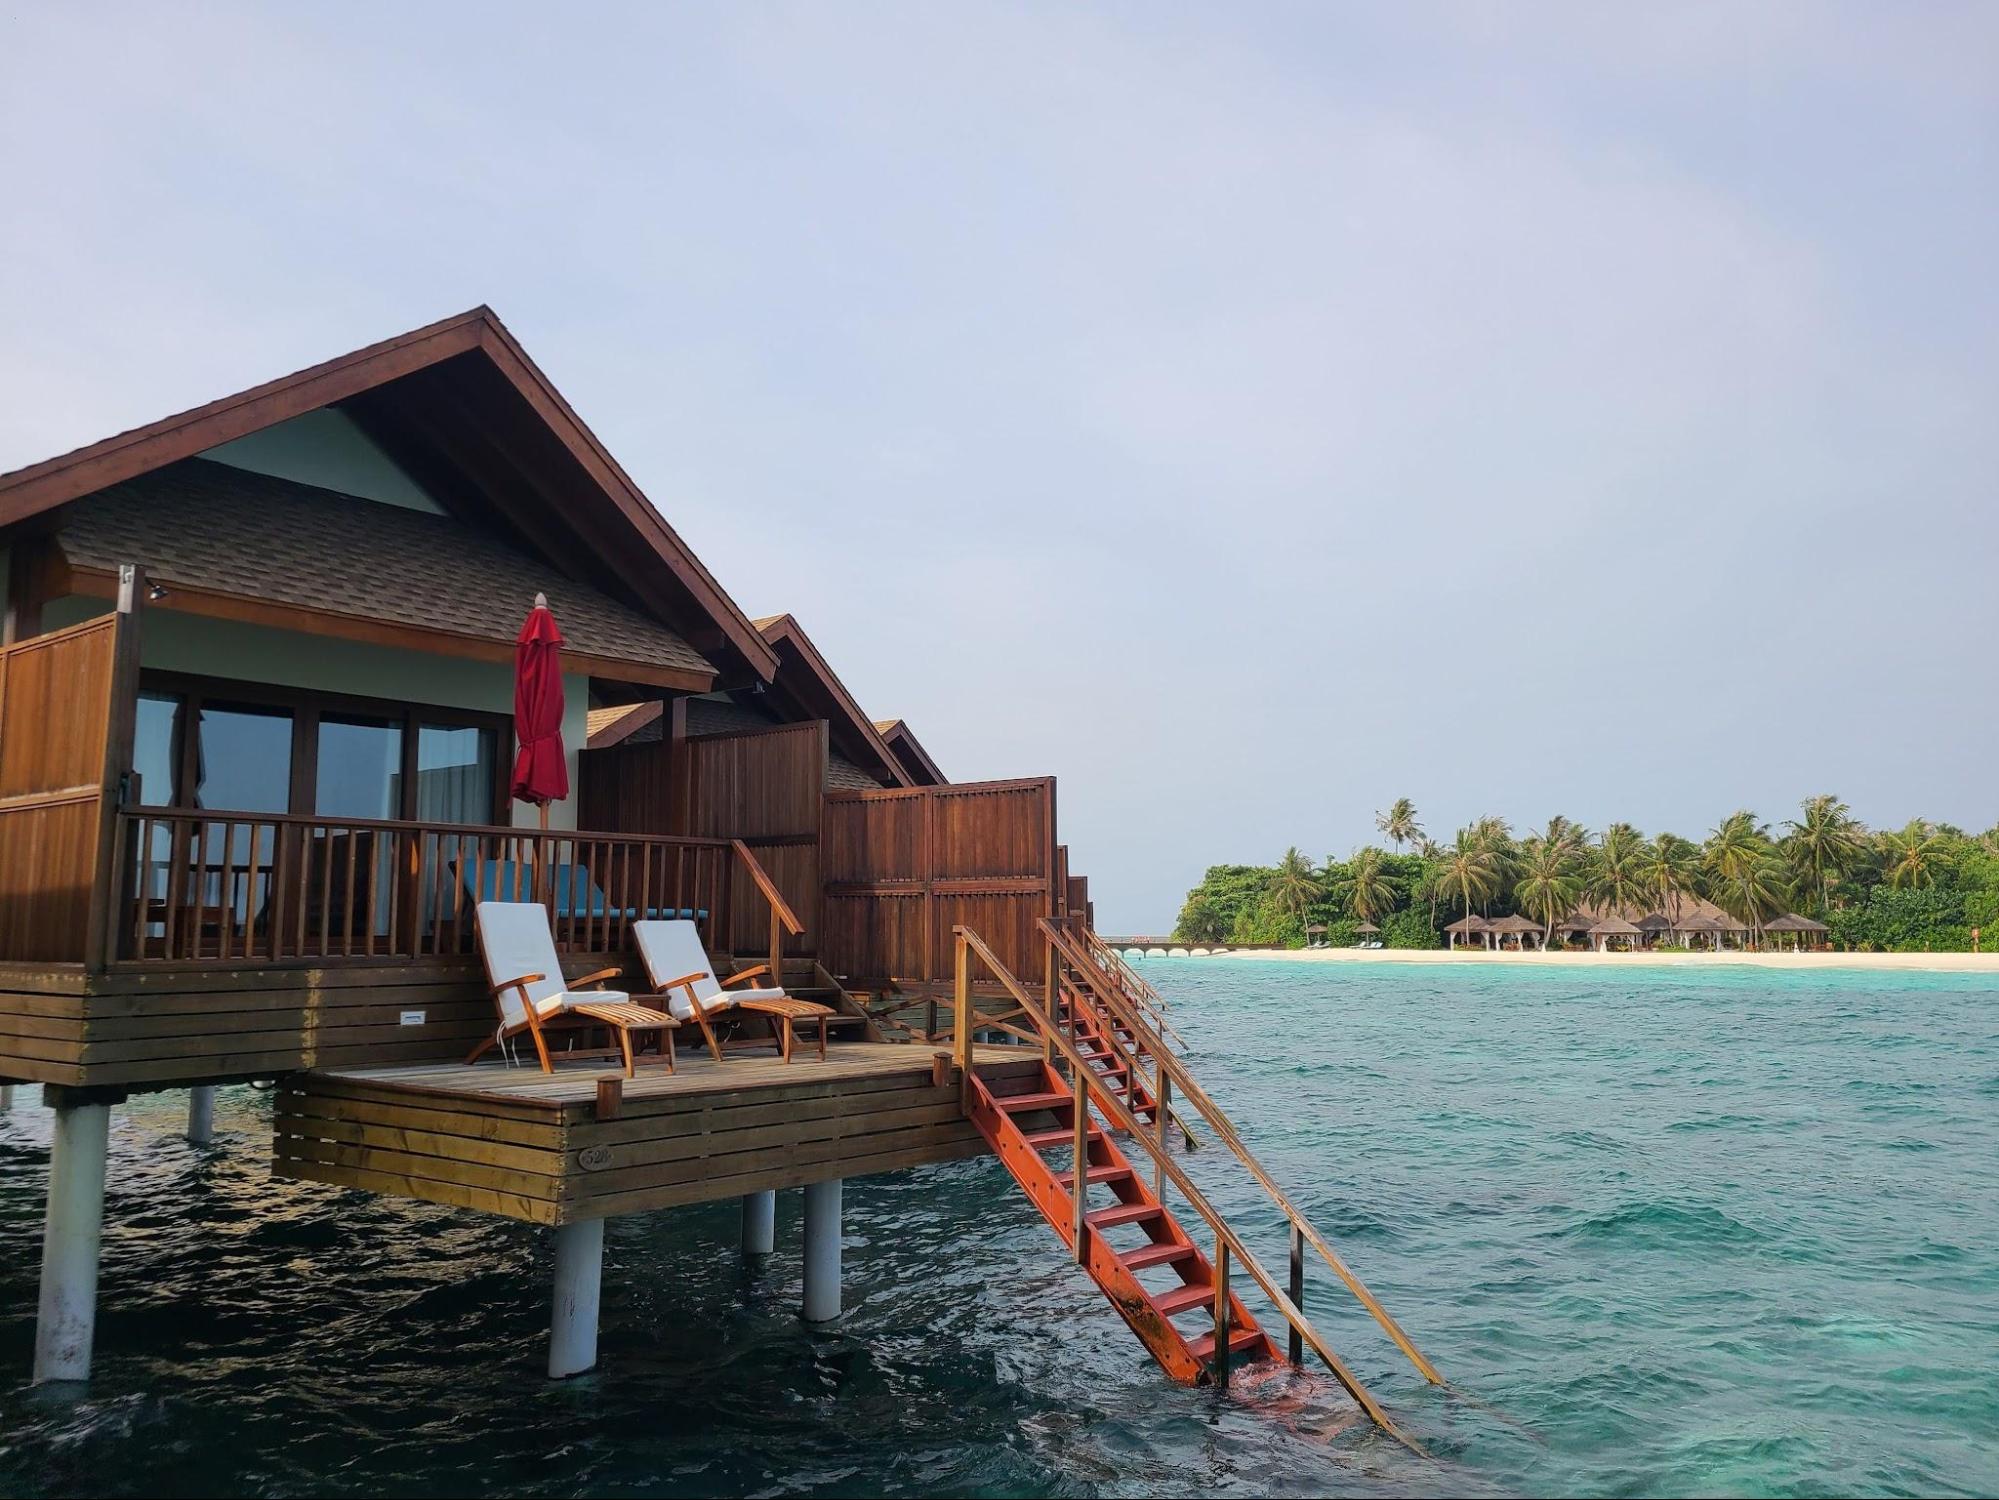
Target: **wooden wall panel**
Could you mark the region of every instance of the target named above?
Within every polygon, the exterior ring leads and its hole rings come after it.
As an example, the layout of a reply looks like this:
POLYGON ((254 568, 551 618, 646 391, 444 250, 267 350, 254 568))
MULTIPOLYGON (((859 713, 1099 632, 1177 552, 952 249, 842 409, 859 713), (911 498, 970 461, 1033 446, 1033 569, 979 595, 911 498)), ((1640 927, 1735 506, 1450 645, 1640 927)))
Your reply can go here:
MULTIPOLYGON (((804 925, 804 932, 786 939, 788 955, 816 955, 821 878, 817 851, 821 802, 826 785, 828 745, 824 720, 735 733, 692 737, 679 742, 680 763, 673 764, 674 741, 665 739, 587 752, 581 757, 578 813, 581 826, 589 831, 662 833, 743 840, 804 925)), ((745 872, 735 873, 729 929, 718 940, 732 953, 768 953, 768 908, 745 872)))
POLYGON ((666 834, 679 832, 672 825, 669 749, 666 741, 654 741, 583 752, 579 755, 578 794, 578 825, 585 831, 666 834))
POLYGON ((123 633, 131 628, 129 615, 112 614, 0 649, 0 960, 82 961, 91 956, 92 900, 107 851, 100 840, 106 814, 106 761, 123 633))
POLYGON ((921 985, 945 982, 953 974, 953 925, 973 926, 1015 974, 1029 979, 1042 969, 1036 918, 1056 915, 1067 886, 1058 875, 1054 779, 1032 779, 870 792, 832 792, 825 799, 822 840, 824 884, 822 959, 835 974, 921 985))

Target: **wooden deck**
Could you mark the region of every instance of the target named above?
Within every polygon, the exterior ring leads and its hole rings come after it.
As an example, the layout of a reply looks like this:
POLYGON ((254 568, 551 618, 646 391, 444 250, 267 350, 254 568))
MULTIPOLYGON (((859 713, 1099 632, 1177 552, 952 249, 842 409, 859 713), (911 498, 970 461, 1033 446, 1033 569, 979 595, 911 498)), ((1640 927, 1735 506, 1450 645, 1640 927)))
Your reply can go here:
MULTIPOLYGON (((600 1115, 598 1081, 621 1075, 598 1060, 561 1064, 553 1074, 495 1063, 325 1069, 294 1075, 280 1084, 274 1122, 275 1175, 463 1206, 549 1225, 630 1213, 977 1155, 988 1148, 960 1110, 957 1084, 933 1082, 934 1047, 893 1043, 835 1043, 824 1063, 802 1052, 789 1066, 773 1057, 680 1058, 676 1074, 645 1060, 612 1111, 600 1115)), ((1016 1047, 981 1046, 974 1065, 991 1090, 1003 1094, 1027 1090, 1039 1074, 1040 1054, 1016 1047)))

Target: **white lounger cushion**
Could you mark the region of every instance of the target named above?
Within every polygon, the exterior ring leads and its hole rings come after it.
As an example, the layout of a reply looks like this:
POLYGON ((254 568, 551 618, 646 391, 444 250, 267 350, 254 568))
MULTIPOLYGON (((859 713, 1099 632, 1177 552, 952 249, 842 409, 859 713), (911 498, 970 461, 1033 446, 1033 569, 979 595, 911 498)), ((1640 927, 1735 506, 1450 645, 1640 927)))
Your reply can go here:
MULTIPOLYGON (((481 952, 490 985, 497 986, 533 973, 545 978, 525 987, 538 1019, 546 1019, 582 1004, 626 1002, 626 993, 606 990, 568 991, 551 935, 547 910, 538 903, 481 902, 476 909, 481 952)), ((519 987, 506 989, 497 998, 506 1028, 520 1027, 528 1021, 519 987)))
MULTIPOLYGON (((744 988, 725 991, 715 976, 693 921, 682 920, 644 920, 632 924, 635 937, 655 991, 689 974, 700 974, 692 987, 704 1014, 714 1015, 744 1001, 786 998, 783 988, 744 988)), ((695 1018, 686 987, 674 988, 667 1002, 671 1013, 681 1021, 695 1018)))

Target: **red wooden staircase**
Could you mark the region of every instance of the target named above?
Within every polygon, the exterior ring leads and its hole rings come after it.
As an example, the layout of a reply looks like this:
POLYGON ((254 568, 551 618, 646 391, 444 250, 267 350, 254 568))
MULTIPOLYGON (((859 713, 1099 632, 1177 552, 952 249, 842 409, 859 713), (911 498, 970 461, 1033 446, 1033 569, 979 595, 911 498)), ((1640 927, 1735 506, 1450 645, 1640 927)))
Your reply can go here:
POLYGON ((1378 1427, 1416 1451, 1303 1313, 1306 1246, 1314 1248, 1430 1382, 1441 1385, 1442 1377, 1258 1163, 1233 1126, 1166 1043, 1163 1004, 1148 986, 1103 957, 1088 930, 1043 918, 1038 922, 1048 977, 1045 996, 1030 994, 974 930, 958 926, 953 1048, 964 1112, 1075 1258, 1171 1379, 1188 1385, 1229 1382, 1232 1368, 1282 1370, 1285 1356, 1231 1284, 1232 1270, 1247 1275, 1288 1330, 1288 1363, 1298 1367, 1308 1346, 1378 1427), (1174 1100, 1190 1104, 1290 1223, 1290 1279, 1282 1287, 1177 1161, 1168 1146, 1168 1124, 1185 1130, 1174 1100), (1015 1077, 997 1094, 972 1066, 972 1039, 978 1030, 1005 1033, 1042 1051, 1042 1069, 1024 1087, 1015 1077), (1014 1009, 997 1016, 974 1009, 972 964, 981 964, 1010 996, 1014 1009), (1150 1171, 1136 1167, 1119 1142, 1143 1149, 1150 1171), (1188 1233, 1190 1224, 1213 1238, 1212 1256, 1188 1233), (1166 1200, 1169 1183, 1183 1205, 1178 1211, 1166 1200))
MULTIPOLYGON (((976 1074, 969 1075, 969 1117, 1068 1248, 1170 1377, 1186 1385, 1227 1379, 1230 1360, 1277 1360, 1278 1350, 1204 1254, 1114 1142, 1083 1094, 1046 1062, 1037 1091, 995 1097, 976 1074), (1068 1152, 1069 1167, 1057 1171, 1041 1153, 1068 1152), (1084 1182, 1076 1184, 1079 1128, 1084 1182), (1225 1339, 1229 1358, 1217 1360, 1217 1348, 1225 1339), (1077 1254, 1080 1216, 1082 1252, 1077 1254)), ((1091 1066, 1115 1088, 1127 1088, 1130 1074, 1091 1066)))

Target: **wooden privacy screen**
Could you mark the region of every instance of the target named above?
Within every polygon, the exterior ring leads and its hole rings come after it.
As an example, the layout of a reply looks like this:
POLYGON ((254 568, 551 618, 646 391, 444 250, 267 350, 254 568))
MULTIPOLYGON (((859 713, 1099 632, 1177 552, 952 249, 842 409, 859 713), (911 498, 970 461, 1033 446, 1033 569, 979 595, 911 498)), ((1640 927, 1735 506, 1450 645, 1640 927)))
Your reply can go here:
MULTIPOLYGON (((679 764, 672 770, 673 794, 683 825, 677 831, 691 836, 741 839, 751 850, 805 927, 803 933, 786 938, 787 954, 816 953, 820 901, 819 838, 820 803, 826 787, 828 740, 825 720, 682 740, 679 764)), ((719 935, 731 953, 760 954, 768 950, 769 932, 764 904, 738 867, 729 932, 719 935)))
POLYGON ((947 983, 953 974, 953 926, 973 926, 1006 964, 1020 974, 1039 976, 1042 966, 1035 921, 1057 913, 1054 778, 1031 779, 864 792, 830 792, 825 796, 820 854, 824 873, 819 952, 823 963, 836 974, 909 983, 947 983))
POLYGON ((109 870, 117 774, 129 760, 137 637, 131 613, 118 612, 0 649, 0 959, 102 963, 109 928, 108 899, 100 874, 109 870))
MULTIPOLYGON (((804 933, 786 938, 786 951, 794 955, 815 953, 819 893, 818 844, 820 800, 826 786, 828 743, 824 720, 759 730, 621 745, 583 754, 579 778, 578 819, 585 830, 742 839, 804 924, 804 933)), ((736 867, 730 923, 714 937, 720 951, 762 954, 769 947, 766 908, 746 873, 736 867)))

